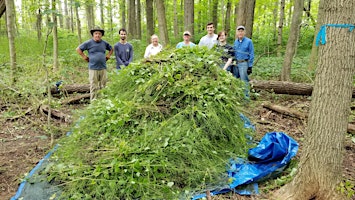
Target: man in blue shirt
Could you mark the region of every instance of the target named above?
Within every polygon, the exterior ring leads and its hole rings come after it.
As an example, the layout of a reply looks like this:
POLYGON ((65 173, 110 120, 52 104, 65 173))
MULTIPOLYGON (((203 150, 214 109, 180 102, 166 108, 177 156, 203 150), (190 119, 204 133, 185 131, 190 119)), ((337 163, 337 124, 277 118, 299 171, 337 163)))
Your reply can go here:
POLYGON ((235 67, 234 74, 235 77, 239 78, 246 83, 246 96, 249 97, 249 79, 248 75, 252 74, 252 70, 254 59, 254 49, 252 40, 246 37, 245 36, 245 27, 243 26, 238 26, 236 30, 236 33, 237 37, 234 43, 235 58, 237 67, 235 67))
POLYGON ((126 29, 122 28, 118 32, 120 36, 120 41, 115 44, 114 47, 116 62, 116 67, 118 70, 129 65, 132 62, 133 58, 133 46, 129 43, 127 41, 127 33, 126 29))
POLYGON ((106 86, 107 78, 106 61, 109 59, 113 52, 112 46, 107 42, 101 39, 105 31, 99 27, 94 27, 90 32, 92 36, 92 39, 86 41, 80 45, 76 49, 77 53, 86 61, 88 62, 89 73, 90 89, 90 100, 95 100, 97 91, 102 88, 106 86), (88 56, 83 53, 84 51, 88 51, 88 56), (106 56, 106 51, 108 52, 106 56))

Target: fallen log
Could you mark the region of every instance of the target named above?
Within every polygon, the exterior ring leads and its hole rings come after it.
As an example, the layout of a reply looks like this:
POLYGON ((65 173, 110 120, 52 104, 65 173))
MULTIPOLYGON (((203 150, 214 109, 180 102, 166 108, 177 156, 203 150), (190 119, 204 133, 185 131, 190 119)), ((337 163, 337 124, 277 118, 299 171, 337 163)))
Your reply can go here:
MULTIPOLYGON (((312 84, 304 83, 300 83, 281 81, 271 81, 255 80, 251 80, 250 83, 252 87, 253 88, 257 90, 264 90, 273 92, 277 94, 301 95, 304 95, 311 96, 313 90, 313 86, 312 84)), ((355 98, 355 88, 353 88, 352 94, 352 98, 355 98)))
MULTIPOLYGON (((71 116, 61 112, 55 109, 51 109, 50 112, 51 113, 51 117, 62 120, 66 122, 68 122, 70 120, 71 116)), ((46 115, 50 114, 49 113, 49 109, 48 105, 41 105, 40 107, 40 111, 46 115)))
POLYGON ((60 92, 68 94, 77 93, 90 93, 90 85, 88 84, 70 84, 66 85, 60 85, 59 87, 55 86, 50 89, 52 95, 55 94, 59 94, 60 92))
POLYGON ((78 104, 82 102, 83 100, 90 99, 90 94, 81 94, 83 95, 76 96, 72 98, 68 99, 65 100, 60 103, 62 104, 78 104))
POLYGON ((271 110, 275 111, 279 113, 293 117, 295 117, 302 120, 307 118, 308 117, 307 114, 302 113, 296 110, 286 107, 278 105, 270 104, 266 104, 268 103, 262 105, 262 106, 271 110))
POLYGON ((298 83, 282 81, 269 81, 251 80, 250 83, 254 89, 261 90, 271 91, 277 94, 301 95, 306 95, 310 96, 312 94, 313 86, 310 84, 302 83, 298 83))
MULTIPOLYGON (((266 103, 261 105, 263 106, 263 107, 282 114, 293 117, 303 120, 309 117, 307 113, 302 113, 296 110, 286 107, 278 105, 270 104, 266 103)), ((354 134, 355 132, 355 125, 351 123, 349 123, 347 127, 347 132, 350 133, 354 134)))

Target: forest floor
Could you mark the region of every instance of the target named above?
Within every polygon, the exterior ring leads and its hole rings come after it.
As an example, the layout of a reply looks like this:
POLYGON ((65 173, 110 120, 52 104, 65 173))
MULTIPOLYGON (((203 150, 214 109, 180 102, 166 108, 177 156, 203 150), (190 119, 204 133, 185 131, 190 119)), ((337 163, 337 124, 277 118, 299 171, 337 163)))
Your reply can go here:
MULTIPOLYGON (((6 120, 2 118, 0 132, 0 200, 9 199, 14 196, 21 181, 48 152, 54 146, 50 144, 51 137, 44 131, 47 120, 47 116, 38 111, 13 120, 6 120)), ((307 120, 303 120, 282 114, 263 107, 263 103, 267 102, 272 104, 279 105, 294 109, 304 113, 308 113, 310 102, 309 97, 300 96, 278 95, 266 93, 261 93, 258 97, 250 102, 248 113, 245 113, 255 125, 258 138, 262 138, 265 133, 270 132, 283 132, 291 136, 300 144, 300 148, 296 158, 302 154, 302 142, 306 133, 306 124, 307 120)), ((347 137, 344 150, 343 176, 344 180, 348 180, 355 181, 355 144, 351 139, 351 137, 347 137)), ((233 195, 228 197, 220 196, 213 197, 212 199, 267 199, 267 194, 262 194, 258 196, 244 197, 237 195, 233 195)), ((53 120, 52 122, 60 130, 69 130, 71 125, 69 122, 65 122, 61 120, 53 120)), ((74 107, 62 108, 61 112, 71 115, 73 110, 82 108, 86 105, 79 105, 74 107)), ((0 115, 6 112, 9 105, 0 105, 0 115)), ((65 132, 56 134, 56 139, 65 136, 65 132)))

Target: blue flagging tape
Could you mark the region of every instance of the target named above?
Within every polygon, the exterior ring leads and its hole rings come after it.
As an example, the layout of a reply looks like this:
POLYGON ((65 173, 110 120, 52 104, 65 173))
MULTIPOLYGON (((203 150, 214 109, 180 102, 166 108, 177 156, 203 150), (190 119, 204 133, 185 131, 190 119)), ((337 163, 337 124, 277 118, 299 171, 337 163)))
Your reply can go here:
POLYGON ((326 25, 322 25, 317 35, 316 40, 316 46, 320 46, 319 45, 320 40, 322 45, 326 44, 326 29, 327 27, 344 28, 349 28, 350 33, 355 27, 355 25, 351 24, 324 24, 326 25))
POLYGON ((58 148, 58 144, 56 144, 53 149, 44 156, 30 172, 21 183, 15 195, 9 200, 15 200, 19 199, 27 181, 26 180, 32 177, 35 172, 40 168, 44 161, 48 159, 56 150, 58 148))

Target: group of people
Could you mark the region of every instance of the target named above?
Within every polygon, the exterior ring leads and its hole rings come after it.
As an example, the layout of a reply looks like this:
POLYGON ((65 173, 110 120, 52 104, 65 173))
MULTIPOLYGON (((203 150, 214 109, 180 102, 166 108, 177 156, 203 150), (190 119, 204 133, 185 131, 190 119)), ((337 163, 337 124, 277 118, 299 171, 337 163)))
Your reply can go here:
MULTIPOLYGON (((254 48, 253 43, 251 39, 245 36, 245 26, 238 26, 236 29, 236 39, 234 42, 233 46, 227 44, 227 35, 228 35, 226 31, 221 31, 217 34, 215 34, 215 28, 213 22, 207 24, 206 29, 208 33, 199 40, 198 46, 205 46, 211 50, 216 45, 216 49, 222 53, 221 59, 222 63, 220 67, 226 70, 231 72, 235 77, 240 79, 245 82, 245 94, 246 98, 249 98, 249 79, 248 75, 252 74, 252 70, 254 59, 254 48)), ((183 41, 178 43, 175 48, 187 47, 185 46, 192 47, 197 45, 189 40, 192 38, 191 34, 188 30, 183 33, 183 41)))
POLYGON ((92 36, 92 39, 88 40, 81 44, 76 48, 77 53, 86 61, 88 62, 89 71, 90 93, 90 100, 95 100, 98 90, 104 88, 107 82, 107 78, 106 61, 109 60, 114 50, 115 52, 116 64, 116 68, 119 69, 124 66, 128 66, 133 59, 133 46, 127 42, 127 31, 123 28, 119 29, 120 40, 115 44, 113 48, 109 43, 104 40, 102 40, 102 36, 104 36, 105 31, 98 27, 94 27, 90 32, 92 36), (88 56, 84 54, 84 50, 88 52, 88 56), (106 50, 108 52, 106 55, 106 50))
MULTIPOLYGON (((90 92, 90 100, 95 100, 97 93, 97 91, 105 87, 107 80, 106 60, 107 61, 115 51, 116 67, 118 70, 130 64, 133 59, 133 48, 131 44, 127 42, 127 32, 123 27, 119 31, 120 40, 112 47, 109 43, 101 39, 104 35, 105 31, 98 27, 94 27, 90 32, 92 36, 92 39, 86 41, 77 47, 76 51, 84 60, 88 62, 89 70, 90 92), (88 56, 84 54, 84 50, 88 52, 88 56)), ((216 46, 216 49, 222 53, 222 61, 221 68, 230 71, 236 77, 244 81, 246 85, 246 96, 249 97, 248 93, 249 81, 248 75, 252 73, 252 69, 254 58, 254 49, 252 40, 246 37, 245 36, 245 26, 238 26, 236 30, 237 37, 233 45, 234 46, 227 44, 227 31, 221 31, 217 34, 214 33, 215 29, 213 22, 206 25, 207 34, 201 38, 198 44, 200 47, 205 46, 210 49, 216 46)), ((159 42, 159 37, 155 34, 151 36, 151 43, 146 48, 144 58, 148 58, 157 54, 164 48, 159 42)), ((175 48, 190 47, 198 46, 190 40, 192 36, 188 30, 183 33, 183 41, 178 43, 175 48)))

